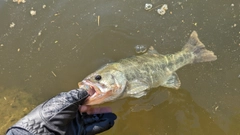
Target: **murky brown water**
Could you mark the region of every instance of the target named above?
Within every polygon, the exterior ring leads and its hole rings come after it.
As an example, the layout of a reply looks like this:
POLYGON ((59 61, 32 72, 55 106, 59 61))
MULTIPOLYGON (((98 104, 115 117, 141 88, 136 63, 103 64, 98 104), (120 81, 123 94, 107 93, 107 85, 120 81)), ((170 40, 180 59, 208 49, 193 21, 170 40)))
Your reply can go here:
POLYGON ((240 0, 225 1, 221 0, 204 1, 200 0, 182 0, 178 1, 156 0, 90 0, 86 1, 80 0, 50 0, 32 1, 28 0, 23 4, 14 3, 10 0, 1 0, 0 5, 0 89, 1 112, 10 111, 0 116, 1 121, 8 121, 0 124, 1 134, 9 126, 25 114, 35 105, 63 91, 67 91, 77 87, 77 82, 106 63, 135 55, 134 46, 139 45, 154 46, 161 54, 173 53, 180 50, 187 40, 189 35, 193 30, 197 31, 202 42, 219 57, 216 62, 189 65, 177 71, 182 83, 182 87, 178 91, 161 87, 151 90, 147 96, 139 99, 128 98, 105 104, 103 106, 111 106, 118 117, 115 126, 109 131, 102 134, 150 135, 173 135, 177 134, 216 135, 224 134, 235 135, 240 134, 240 81, 238 77, 240 73, 240 0), (162 16, 158 15, 155 10, 162 4, 168 4, 168 9, 166 14, 162 16), (154 9, 150 11, 144 11, 144 3, 152 3, 154 9), (36 11, 36 15, 31 16, 30 10, 36 11), (14 23, 14 28, 9 26, 14 23))

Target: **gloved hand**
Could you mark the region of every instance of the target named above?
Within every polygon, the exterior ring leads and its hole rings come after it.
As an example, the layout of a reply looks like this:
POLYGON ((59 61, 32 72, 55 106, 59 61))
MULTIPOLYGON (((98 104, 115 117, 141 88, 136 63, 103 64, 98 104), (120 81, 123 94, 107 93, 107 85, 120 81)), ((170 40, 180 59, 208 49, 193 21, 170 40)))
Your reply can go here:
MULTIPOLYGON (((116 115, 112 113, 105 113, 99 114, 89 115, 85 113, 86 114, 82 114, 82 120, 81 118, 84 133, 82 134, 87 135, 95 135, 95 134, 103 132, 107 130, 113 126, 114 124, 114 120, 116 119, 116 115)), ((68 132, 67 134, 72 134, 72 132, 68 132)), ((71 127, 76 128, 76 126, 71 126, 71 127)), ((71 131, 75 131, 73 128, 71 131)), ((72 128, 68 128, 70 129, 72 128)))
POLYGON ((91 115, 87 114, 82 114, 80 111, 84 110, 83 108, 85 107, 85 113, 86 112, 98 112, 93 109, 89 111, 89 107, 83 106, 79 108, 79 105, 83 104, 85 99, 89 96, 86 90, 80 89, 76 89, 68 92, 64 92, 39 105, 27 115, 10 128, 8 130, 6 135, 15 134, 13 135, 23 134, 23 132, 34 134, 39 134, 53 135, 57 134, 64 135, 64 134, 69 135, 93 135, 102 132, 111 128, 114 124, 114 120, 116 119, 116 115, 110 112, 109 113, 95 114, 91 115), (19 130, 23 130, 20 133, 19 130))

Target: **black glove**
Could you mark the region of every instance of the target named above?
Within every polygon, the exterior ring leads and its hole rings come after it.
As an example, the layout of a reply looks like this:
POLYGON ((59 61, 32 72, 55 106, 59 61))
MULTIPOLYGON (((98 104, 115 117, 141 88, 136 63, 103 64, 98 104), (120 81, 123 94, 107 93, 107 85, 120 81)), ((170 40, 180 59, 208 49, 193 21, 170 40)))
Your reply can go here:
POLYGON ((86 115, 88 114, 77 115, 83 118, 77 119, 75 119, 71 124, 68 129, 67 133, 65 134, 70 135, 95 135, 95 134, 103 132, 107 130, 113 126, 114 124, 114 120, 116 119, 116 115, 112 113, 104 113, 104 114, 86 115), (77 128, 78 130, 75 129, 77 128))
POLYGON ((107 130, 113 126, 114 124, 114 120, 116 119, 116 115, 112 113, 104 113, 104 114, 88 115, 87 114, 83 115, 83 119, 85 127, 85 131, 87 135, 92 135, 103 132, 107 130))
POLYGON ((8 133, 14 132, 14 129, 21 129, 29 132, 33 134, 40 134, 53 135, 57 134, 64 135, 64 134, 69 135, 93 135, 104 131, 110 128, 114 125, 114 120, 116 119, 116 115, 112 113, 108 113, 93 115, 87 115, 85 114, 81 115, 79 111, 79 105, 83 104, 85 99, 89 96, 85 90, 81 89, 75 89, 77 90, 72 90, 68 92, 63 92, 38 106, 26 116, 20 120, 8 130, 8 133))

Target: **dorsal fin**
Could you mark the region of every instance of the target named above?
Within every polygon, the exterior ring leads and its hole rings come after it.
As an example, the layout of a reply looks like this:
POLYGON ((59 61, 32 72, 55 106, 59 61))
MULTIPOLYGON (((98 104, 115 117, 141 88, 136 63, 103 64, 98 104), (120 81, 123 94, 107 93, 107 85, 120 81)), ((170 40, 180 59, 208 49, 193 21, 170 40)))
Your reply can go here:
POLYGON ((150 46, 148 50, 145 54, 158 54, 159 56, 159 53, 152 47, 154 46, 150 46))
POLYGON ((161 54, 156 51, 153 47, 154 46, 150 46, 150 48, 148 50, 145 54, 146 55, 161 56, 165 56, 161 54))

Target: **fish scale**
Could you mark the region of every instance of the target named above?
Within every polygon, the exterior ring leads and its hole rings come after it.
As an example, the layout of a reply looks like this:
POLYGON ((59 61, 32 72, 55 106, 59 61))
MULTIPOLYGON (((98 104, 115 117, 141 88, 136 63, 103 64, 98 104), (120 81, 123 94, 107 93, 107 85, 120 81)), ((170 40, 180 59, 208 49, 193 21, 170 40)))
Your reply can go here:
POLYGON ((141 56, 130 58, 127 60, 120 61, 120 64, 123 64, 125 68, 119 69, 122 71, 126 73, 128 75, 125 77, 130 78, 132 79, 128 81, 130 81, 136 79, 144 78, 148 77, 153 76, 153 75, 151 71, 157 72, 157 71, 163 63, 163 60, 160 64, 158 61, 163 57, 160 56, 161 58, 154 56, 154 58, 152 58, 152 56, 147 55, 143 55, 141 56), (134 68, 130 67, 127 66, 129 62, 131 62, 135 64, 134 68), (136 77, 129 76, 133 71, 135 75, 136 74, 137 74, 136 77), (139 62, 136 62, 137 61, 139 62), (137 77, 139 78, 136 78, 137 77))

